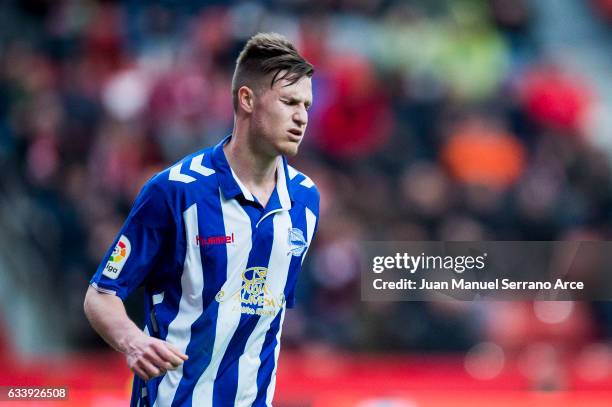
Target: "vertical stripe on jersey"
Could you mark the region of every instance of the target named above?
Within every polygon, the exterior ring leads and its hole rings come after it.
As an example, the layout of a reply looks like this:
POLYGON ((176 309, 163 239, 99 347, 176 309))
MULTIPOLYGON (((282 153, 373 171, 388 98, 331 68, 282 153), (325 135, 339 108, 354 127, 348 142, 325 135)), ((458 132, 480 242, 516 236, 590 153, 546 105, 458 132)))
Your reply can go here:
MULTIPOLYGON (((182 292, 177 315, 169 325, 166 340, 178 348, 181 352, 185 353, 191 338, 191 326, 202 313, 203 307, 201 300, 201 295, 204 283, 200 248, 194 244, 191 236, 199 235, 197 205, 193 203, 183 214, 185 228, 187 247, 181 282, 182 292), (194 302, 194 298, 200 299, 194 302)), ((170 406, 173 400, 183 373, 183 364, 175 370, 168 371, 160 382, 154 406, 170 406)))
MULTIPOLYGON (((256 315, 240 312, 240 321, 237 329, 232 337, 221 362, 215 383, 213 394, 213 406, 229 406, 234 404, 238 382, 238 357, 244 353, 247 341, 261 317, 256 315)), ((246 268, 257 267, 265 267, 269 264, 273 243, 275 239, 273 227, 273 217, 268 218, 256 227, 254 222, 258 219, 251 218, 252 226, 257 232, 253 240, 253 245, 246 268)), ((265 284, 267 284, 275 277, 270 270, 266 270, 265 284)), ((239 282, 242 283, 242 278, 238 278, 239 282)), ((276 237, 282 239, 284 235, 276 237)), ((247 307, 248 305, 241 305, 247 307)))
POLYGON ((280 339, 286 310, 286 306, 281 310, 280 320, 275 320, 273 325, 270 330, 270 332, 274 332, 276 329, 276 336, 274 339, 274 365, 273 370, 271 374, 271 379, 266 391, 266 406, 272 406, 272 402, 275 390, 276 380, 276 373, 278 365, 278 360, 280 352, 280 339))
MULTIPOLYGON (((306 231, 307 247, 301 257, 300 265, 294 264, 295 260, 292 255, 292 263, 289 269, 294 270, 292 277, 292 282, 288 281, 284 288, 286 298, 291 298, 292 303, 294 294, 295 286, 299 271, 312 241, 316 224, 316 217, 312 211, 306 207, 304 213, 306 224, 306 231)), ((270 383, 267 386, 266 401, 265 406, 272 406, 272 402, 274 394, 276 382, 276 373, 278 366, 278 359, 280 351, 280 339, 285 313, 284 309, 278 325, 274 348, 273 369, 269 378, 270 383)), ((292 218, 297 227, 303 230, 304 224, 304 219, 301 215, 301 212, 297 212, 292 218)), ((265 372, 262 372, 262 378, 265 378, 265 372)), ((260 387, 265 388, 263 384, 260 387)))
MULTIPOLYGON (((225 295, 219 301, 215 300, 210 306, 218 307, 213 347, 211 358, 204 371, 198 378, 193 394, 194 405, 207 407, 213 405, 213 393, 214 383, 222 358, 227 352, 229 342, 237 328, 240 318, 240 303, 235 294, 240 292, 242 279, 239 277, 246 268, 249 255, 252 245, 252 239, 251 222, 249 217, 236 199, 225 200, 220 190, 219 192, 224 225, 226 233, 234 233, 236 243, 226 245, 227 254, 226 281, 222 288, 225 295)), ((206 330, 202 333, 210 336, 210 331, 206 330)))
POLYGON ((274 391, 277 361, 280 351, 280 338, 282 330, 282 325, 285 315, 286 307, 282 307, 284 308, 279 312, 270 325, 270 328, 266 334, 264 341, 263 349, 260 355, 261 364, 257 376, 257 395, 252 405, 255 406, 267 406, 271 405, 274 391))
MULTIPOLYGON (((215 300, 216 294, 227 280, 228 249, 232 257, 234 245, 218 245, 213 248, 219 253, 213 258, 206 258, 207 268, 204 277, 207 283, 202 293, 202 301, 205 307, 202 314, 191 327, 192 336, 186 352, 191 356, 184 364, 183 376, 181 380, 173 402, 175 406, 192 405, 195 399, 198 406, 199 401, 193 394, 198 381, 208 367, 213 361, 219 311, 219 302, 215 300)), ((250 226, 243 230, 237 226, 240 222, 241 213, 240 208, 234 211, 224 212, 220 190, 218 194, 207 194, 205 203, 200 213, 202 221, 201 226, 203 230, 212 230, 216 233, 226 235, 232 233, 236 236, 236 244, 245 244, 244 250, 250 250, 250 226), (205 216, 210 213, 217 213, 222 216, 205 216)), ((207 250, 205 246, 200 245, 202 250, 207 250)))
POLYGON ((260 355, 264 345, 266 334, 276 316, 281 313, 284 306, 284 289, 287 279, 291 258, 292 256, 288 253, 287 240, 283 237, 288 236, 288 230, 292 227, 290 213, 286 211, 275 214, 273 219, 274 239, 272 246, 268 269, 267 283, 270 297, 275 303, 275 315, 264 315, 260 317, 255 328, 246 343, 244 352, 238 362, 238 381, 236 397, 234 406, 251 406, 257 395, 257 381, 258 371, 261 364, 260 355))
MULTIPOLYGON (((277 361, 280 350, 280 337, 282 330, 282 319, 285 316, 278 315, 271 325, 265 339, 263 350, 260 355, 260 367, 257 377, 257 396, 253 405, 257 406, 270 405, 273 393, 269 389, 274 387, 277 361)), ((300 266, 300 257, 289 254, 288 259, 289 263, 289 273, 282 288, 284 297, 289 300, 291 299, 289 290, 295 283, 300 266)), ((298 210, 290 211, 291 227, 296 228, 302 231, 307 230, 305 212, 298 210)))

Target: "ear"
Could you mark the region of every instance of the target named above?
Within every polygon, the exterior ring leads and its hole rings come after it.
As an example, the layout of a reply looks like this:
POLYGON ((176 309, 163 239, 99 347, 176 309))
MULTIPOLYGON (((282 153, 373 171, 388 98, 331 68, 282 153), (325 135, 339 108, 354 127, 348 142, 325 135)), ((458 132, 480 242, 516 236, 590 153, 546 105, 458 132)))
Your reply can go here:
POLYGON ((239 107, 247 113, 252 113, 254 106, 254 93, 252 89, 246 86, 243 86, 238 89, 238 103, 239 107))

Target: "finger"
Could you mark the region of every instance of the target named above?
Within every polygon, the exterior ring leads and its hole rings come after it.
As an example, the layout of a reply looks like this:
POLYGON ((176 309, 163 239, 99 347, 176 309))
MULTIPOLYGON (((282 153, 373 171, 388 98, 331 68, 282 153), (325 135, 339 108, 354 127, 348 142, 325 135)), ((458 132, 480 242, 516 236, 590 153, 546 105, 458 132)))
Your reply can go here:
POLYGON ((184 361, 188 360, 188 356, 180 351, 175 346, 168 342, 165 342, 165 345, 166 343, 168 349, 169 349, 176 355, 184 361))
POLYGON ((168 342, 164 342, 167 348, 174 354, 184 361, 188 360, 188 356, 182 352, 172 344, 168 342))
POLYGON ((142 369, 138 366, 134 366, 131 370, 138 376, 142 379, 146 381, 149 380, 149 375, 142 369))
POLYGON ((170 361, 163 361, 157 365, 158 367, 159 368, 165 371, 172 370, 174 370, 179 367, 177 366, 176 366, 169 362, 170 361))
POLYGON ((148 375, 149 379, 160 375, 162 374, 162 371, 146 359, 142 359, 140 360, 139 361, 139 367, 148 375))
POLYGON ((164 358, 160 357, 159 353, 155 344, 151 344, 142 355, 142 359, 146 360, 153 365, 159 368, 165 367, 166 363, 164 358))
POLYGON ((175 369, 179 367, 183 363, 183 359, 182 359, 174 353, 171 350, 167 345, 168 344, 161 342, 158 347, 156 345, 155 349, 162 360, 169 364, 168 369, 175 369))

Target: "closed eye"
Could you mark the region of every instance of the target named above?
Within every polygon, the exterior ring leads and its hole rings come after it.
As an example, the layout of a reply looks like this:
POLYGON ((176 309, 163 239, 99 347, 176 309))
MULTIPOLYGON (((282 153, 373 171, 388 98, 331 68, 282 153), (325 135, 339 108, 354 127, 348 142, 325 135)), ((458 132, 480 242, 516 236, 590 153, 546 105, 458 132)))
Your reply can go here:
MULTIPOLYGON (((281 101, 287 105, 291 106, 295 106, 300 104, 301 102, 297 100, 293 99, 281 99, 281 101)), ((305 103, 304 105, 306 110, 310 110, 309 109, 311 105, 310 103, 305 103)))

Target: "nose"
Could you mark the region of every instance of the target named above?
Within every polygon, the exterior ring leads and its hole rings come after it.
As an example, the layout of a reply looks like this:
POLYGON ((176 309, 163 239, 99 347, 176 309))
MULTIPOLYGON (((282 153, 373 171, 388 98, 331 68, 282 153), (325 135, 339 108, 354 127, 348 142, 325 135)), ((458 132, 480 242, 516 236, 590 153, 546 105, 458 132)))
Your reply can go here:
POLYGON ((293 119, 294 123, 300 127, 305 127, 308 121, 308 113, 304 107, 300 106, 294 113, 293 115, 293 119))

